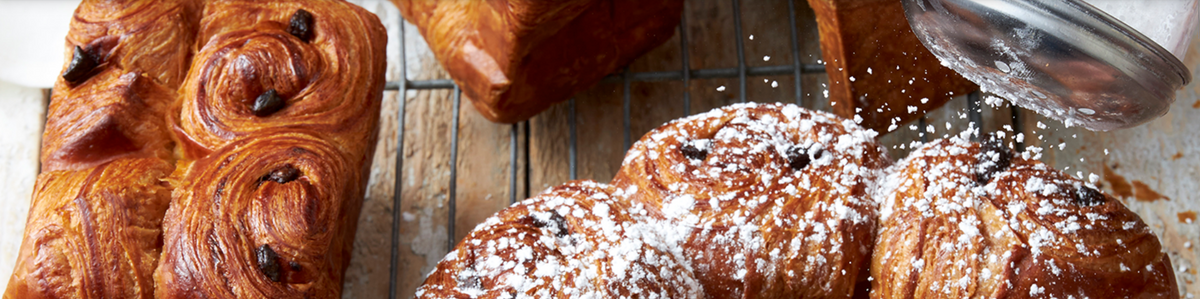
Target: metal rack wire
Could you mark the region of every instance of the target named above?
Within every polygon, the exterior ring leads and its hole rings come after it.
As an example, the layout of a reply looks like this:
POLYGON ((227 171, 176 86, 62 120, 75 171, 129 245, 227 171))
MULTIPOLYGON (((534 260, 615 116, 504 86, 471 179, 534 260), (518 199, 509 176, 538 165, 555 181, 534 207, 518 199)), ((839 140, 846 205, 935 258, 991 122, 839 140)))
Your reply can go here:
MULTIPOLYGON (((747 77, 756 76, 789 75, 794 76, 795 100, 796 105, 803 105, 801 78, 803 74, 826 73, 822 64, 806 64, 801 62, 798 32, 794 1, 787 1, 791 44, 792 64, 752 67, 746 65, 741 18, 741 4, 739 0, 731 0, 734 24, 737 64, 736 68, 690 69, 686 18, 681 18, 679 26, 682 64, 680 71, 630 72, 627 68, 604 78, 602 82, 622 84, 624 145, 627 150, 632 144, 631 119, 631 99, 630 84, 634 82, 679 81, 683 84, 683 114, 688 115, 692 114, 689 90, 690 81, 695 79, 738 78, 738 101, 746 102, 747 77)), ((457 181, 458 135, 461 89, 450 79, 408 81, 404 42, 401 42, 400 51, 401 63, 399 81, 386 82, 385 90, 398 91, 397 152, 404 153, 405 96, 406 90, 419 90, 452 89, 453 115, 451 130, 450 172, 448 197, 447 248, 453 248, 455 240, 456 186, 457 181)), ((517 183, 518 165, 524 165, 523 194, 530 194, 529 121, 511 125, 510 144, 510 203, 517 202, 517 183), (518 135, 527 137, 521 143, 518 135), (520 154, 520 148, 525 148, 524 155, 520 154)), ((392 222, 391 259, 389 269, 389 298, 398 298, 396 281, 398 276, 400 239, 402 179, 404 158, 402 153, 396 155, 392 222)), ((577 161, 576 99, 572 98, 567 103, 567 121, 569 128, 569 179, 577 179, 577 161)), ((982 112, 979 92, 974 92, 967 97, 969 120, 977 124, 982 123, 982 112)), ((927 141, 925 117, 919 119, 921 142, 927 141)), ((404 19, 400 18, 399 39, 405 40, 404 19)), ((1019 126, 1019 111, 1013 107, 1013 127, 1019 126)))

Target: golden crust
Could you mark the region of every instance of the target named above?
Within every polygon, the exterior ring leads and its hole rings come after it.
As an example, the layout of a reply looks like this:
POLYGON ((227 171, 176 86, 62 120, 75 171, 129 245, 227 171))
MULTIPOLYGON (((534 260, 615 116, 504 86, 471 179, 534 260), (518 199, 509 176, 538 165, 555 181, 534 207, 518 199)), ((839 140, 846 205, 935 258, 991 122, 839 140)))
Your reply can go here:
POLYGON ((43 139, 42 165, 19 258, 4 298, 149 298, 191 294, 253 296, 339 296, 375 141, 384 79, 384 28, 374 15, 342 1, 187 1, 85 0, 76 11, 67 40, 67 61, 62 77, 55 84, 43 139), (269 113, 245 113, 256 95, 269 88, 277 88, 282 99, 269 113), (274 246, 274 259, 260 259, 241 250, 251 241, 274 246), (289 29, 290 17, 303 8, 313 20, 304 32, 289 29), (264 170, 275 162, 297 167, 262 184, 264 170), (279 276, 287 284, 259 285, 267 271, 279 276), (266 271, 256 262, 264 260, 283 262, 287 268, 266 271), (220 166, 233 160, 262 162, 226 170, 220 166), (224 188, 252 184, 262 190, 224 188), (224 177, 236 177, 242 181, 227 183, 224 177), (171 246, 160 256, 165 239, 171 246), (204 240, 221 240, 216 248, 204 240))
POLYGON ((157 264, 161 242, 161 220, 170 199, 170 187, 158 179, 170 173, 173 165, 154 157, 120 159, 87 169, 43 172, 38 177, 22 244, 14 270, 4 298, 152 298, 154 288, 151 274, 157 264))
POLYGON ((377 17, 349 3, 330 1, 313 2, 295 1, 215 1, 205 7, 198 35, 198 49, 181 92, 182 97, 175 125, 184 158, 198 158, 232 141, 254 135, 266 128, 297 127, 325 133, 347 152, 360 153, 375 145, 368 141, 376 135, 380 100, 382 96, 384 80, 386 33, 377 17), (273 88, 285 102, 281 110, 265 117, 255 117, 250 107, 255 98, 273 88), (313 14, 313 38, 306 42, 288 33, 289 19, 300 8, 313 14))
POLYGON ((1078 180, 1037 161, 1013 156, 1010 166, 997 169, 990 180, 979 182, 973 169, 1002 155, 1011 155, 957 139, 935 141, 915 151, 894 169, 882 188, 881 225, 871 266, 873 282, 871 298, 1025 298, 1029 297, 1086 298, 1178 298, 1173 272, 1157 238, 1141 220, 1114 198, 1100 193, 1078 180))
POLYGON ((537 298, 620 298, 643 297, 674 298, 698 298, 700 292, 696 281, 680 255, 655 242, 658 226, 638 220, 643 216, 622 202, 614 200, 621 192, 611 186, 588 181, 576 181, 552 188, 539 195, 499 212, 478 227, 450 252, 426 280, 417 293, 417 298, 516 298, 522 296, 537 298))
POLYGON ((695 268, 706 293, 712 298, 750 297, 755 298, 778 298, 799 296, 807 298, 850 298, 870 254, 875 224, 875 203, 870 197, 869 189, 876 173, 891 163, 882 148, 873 141, 874 133, 862 129, 848 121, 826 113, 807 111, 791 105, 751 105, 732 106, 673 122, 648 133, 633 146, 613 184, 619 188, 634 188, 629 200, 661 212, 657 216, 679 223, 691 231, 681 246, 695 268), (811 159, 809 164, 798 169, 790 166, 792 148, 803 148, 811 159), (681 148, 697 141, 707 144, 705 158, 688 157, 681 148))
POLYGON ((162 259, 155 275, 158 298, 200 297, 209 298, 292 298, 307 297, 330 298, 339 296, 343 272, 349 261, 351 243, 364 189, 360 166, 351 164, 327 141, 309 133, 273 131, 270 138, 248 138, 229 145, 181 169, 171 207, 163 221, 165 233, 162 259), (282 265, 277 282, 261 272, 256 255, 259 248, 265 245, 278 254, 278 260, 268 261, 282 265), (289 167, 299 172, 289 180, 272 180, 272 172, 289 167))
POLYGON ((436 57, 481 114, 494 122, 514 123, 527 119, 580 91, 590 87, 604 77, 668 40, 674 34, 683 8, 683 0, 640 1, 634 0, 603 1, 599 0, 538 1, 523 0, 475 1, 393 0, 406 19, 419 29, 436 57))

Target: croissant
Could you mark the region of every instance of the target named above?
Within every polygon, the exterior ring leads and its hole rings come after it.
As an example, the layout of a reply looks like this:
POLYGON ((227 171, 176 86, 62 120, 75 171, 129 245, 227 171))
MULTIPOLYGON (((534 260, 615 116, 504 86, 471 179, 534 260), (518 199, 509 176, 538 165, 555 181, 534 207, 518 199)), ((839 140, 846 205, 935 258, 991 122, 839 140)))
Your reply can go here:
POLYGON ((738 104, 670 122, 646 134, 630 150, 612 183, 572 182, 510 207, 480 225, 443 259, 418 292, 419 298, 617 297, 720 298, 1026 298, 1178 298, 1173 272, 1157 238, 1139 218, 1116 200, 1042 163, 1019 157, 995 142, 978 145, 958 137, 928 143, 894 166, 882 147, 874 141, 875 133, 827 113, 807 111, 791 104, 738 104), (605 269, 632 269, 658 274, 629 277, 626 272, 605 269), (645 292, 630 295, 626 290, 635 283, 645 292))
POLYGON ((491 121, 511 123, 525 120, 585 89, 671 38, 680 19, 683 6, 683 0, 638 1, 634 0, 527 0, 471 1, 393 0, 406 19, 418 28, 438 60, 482 115, 491 121))
POLYGON ((84 0, 76 11, 67 40, 68 61, 53 91, 41 152, 42 172, 38 177, 21 250, 4 298, 339 297, 376 138, 384 78, 384 30, 376 16, 343 1, 135 1, 84 0))
POLYGON ((1015 155, 994 139, 981 145, 954 138, 929 143, 915 150, 888 175, 881 187, 880 228, 871 264, 872 298, 1179 298, 1172 267, 1157 238, 1140 218, 1113 198, 1078 180, 1037 161, 1015 155))

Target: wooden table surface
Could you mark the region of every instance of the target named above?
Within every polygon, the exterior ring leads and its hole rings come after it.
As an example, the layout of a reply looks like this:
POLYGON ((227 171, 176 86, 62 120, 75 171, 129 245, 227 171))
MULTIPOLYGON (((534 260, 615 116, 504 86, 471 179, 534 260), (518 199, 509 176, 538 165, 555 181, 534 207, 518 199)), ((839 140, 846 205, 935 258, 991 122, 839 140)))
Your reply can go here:
MULTIPOLYGON (((568 180, 569 104, 558 104, 518 128, 518 155, 529 154, 529 165, 510 160, 512 126, 487 122, 464 99, 459 115, 458 161, 450 166, 453 103, 450 90, 409 91, 402 98, 406 102, 401 201, 399 208, 393 205, 397 134, 398 92, 385 93, 380 136, 365 203, 355 240, 352 264, 347 273, 344 298, 384 298, 388 295, 393 209, 400 208, 399 255, 397 294, 407 299, 448 250, 447 230, 451 169, 457 170, 455 236, 459 239, 489 215, 509 205, 512 180, 516 180, 517 199, 526 199, 525 183, 533 194, 568 180), (518 170, 515 177, 509 173, 514 165, 518 170)), ((1071 174, 1096 174, 1104 190, 1122 199, 1158 233, 1175 266, 1183 294, 1200 295, 1198 278, 1200 231, 1194 215, 1200 208, 1200 91, 1200 84, 1194 82, 1177 92, 1177 100, 1168 115, 1136 128, 1110 132, 1095 132, 1066 127, 1031 113, 1022 113, 1021 126, 1027 147, 1042 147, 1042 160, 1071 174)), ((36 151, 45 109, 41 90, 0 84, 0 101, 24 117, 0 117, 7 130, 0 140, 4 162, 25 166, 7 168, 0 178, 9 192, 0 197, 4 219, 0 224, 0 283, 7 279, 16 251, 36 169, 36 151)), ((625 152, 621 83, 600 83, 575 97, 575 120, 577 128, 578 178, 607 182, 615 173, 625 152)), ((690 69, 736 67, 732 9, 729 0, 689 0, 685 6, 690 69)), ((741 8, 747 66, 792 64, 786 1, 743 0, 741 8)), ((631 131, 633 139, 667 121, 684 116, 681 82, 636 82, 631 85, 631 131)), ((404 26, 408 80, 448 79, 412 24, 404 26)), ((691 80, 691 114, 737 102, 737 78, 691 80)), ((399 80, 399 11, 385 0, 352 0, 379 15, 389 29, 388 81, 399 80)), ((756 102, 795 102, 793 76, 749 77, 746 98, 756 102)), ((960 97, 925 116, 935 138, 967 128, 965 98, 960 97)), ((682 68, 679 36, 631 64, 630 71, 673 71, 682 68)), ((802 63, 817 63, 821 56, 812 12, 804 1, 796 1, 802 63)), ((830 110, 823 95, 824 74, 802 75, 802 105, 811 109, 830 110)), ((881 138, 894 160, 904 156, 919 134, 907 124, 881 138)), ((1003 104, 983 108, 983 131, 1001 130, 1011 122, 1012 109, 1003 104)), ((1200 79, 1200 39, 1194 39, 1184 62, 1200 79)))

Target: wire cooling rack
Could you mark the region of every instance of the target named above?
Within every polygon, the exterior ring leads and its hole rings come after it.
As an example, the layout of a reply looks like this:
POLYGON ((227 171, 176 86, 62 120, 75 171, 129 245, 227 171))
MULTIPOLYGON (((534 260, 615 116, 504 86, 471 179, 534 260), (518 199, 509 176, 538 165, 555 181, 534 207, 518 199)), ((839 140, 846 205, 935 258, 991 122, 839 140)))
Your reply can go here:
MULTIPOLYGON (((628 149, 632 145, 631 116, 631 97, 630 86, 633 82, 680 81, 683 85, 683 114, 688 115, 692 114, 689 87, 691 79, 738 78, 738 100, 746 103, 747 77, 789 75, 794 78, 795 104, 803 105, 801 78, 803 74, 825 73, 824 65, 801 63, 795 1, 787 1, 792 60, 791 64, 751 67, 747 67, 743 38, 740 0, 731 0, 737 64, 734 68, 690 69, 686 17, 682 17, 679 24, 681 57, 683 62, 678 71, 630 72, 626 69, 606 76, 601 82, 622 84, 624 149, 628 149)), ((452 89, 453 113, 450 139, 451 143, 447 208, 447 250, 454 248, 455 236, 457 167, 461 89, 450 79, 424 80, 408 80, 405 56, 405 43, 401 42, 400 51, 401 63, 399 81, 386 81, 385 90, 398 91, 397 140, 396 153, 404 153, 406 90, 441 90, 452 89)), ((400 257, 401 196, 404 154, 396 154, 390 257, 389 276, 389 298, 397 298, 397 280, 400 257)), ((510 203, 517 202, 517 165, 525 165, 522 191, 530 195, 529 176, 529 138, 525 138, 523 144, 518 144, 519 135, 529 136, 529 121, 511 124, 510 145, 510 203), (526 149, 521 156, 518 145, 526 149)), ((567 120, 569 128, 569 179, 577 179, 577 139, 575 98, 567 102, 567 120)), ((982 124, 982 111, 979 92, 972 92, 966 97, 968 121, 977 124, 982 124)), ((1014 130, 1020 133, 1021 111, 1013 105, 1011 124, 1014 130)), ((918 121, 921 142, 928 141, 926 118, 922 116, 918 121)), ((400 40, 405 41, 405 20, 401 17, 399 35, 400 40)), ((1023 147, 1018 141, 1016 148, 1020 152, 1023 147)))

